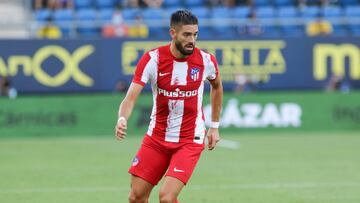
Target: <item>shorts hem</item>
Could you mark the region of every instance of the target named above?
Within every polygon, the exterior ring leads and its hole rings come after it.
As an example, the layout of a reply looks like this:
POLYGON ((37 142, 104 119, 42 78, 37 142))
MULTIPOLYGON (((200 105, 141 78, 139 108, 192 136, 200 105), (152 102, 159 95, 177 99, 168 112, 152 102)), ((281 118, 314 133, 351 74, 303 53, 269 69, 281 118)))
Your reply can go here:
POLYGON ((187 185, 187 183, 189 181, 185 181, 178 177, 171 174, 166 174, 165 177, 172 177, 177 179, 183 183, 185 184, 183 185, 187 185))
POLYGON ((152 180, 148 180, 150 179, 141 174, 139 174, 133 171, 128 171, 128 173, 132 175, 140 178, 154 186, 156 186, 158 184, 158 180, 157 182, 152 180))

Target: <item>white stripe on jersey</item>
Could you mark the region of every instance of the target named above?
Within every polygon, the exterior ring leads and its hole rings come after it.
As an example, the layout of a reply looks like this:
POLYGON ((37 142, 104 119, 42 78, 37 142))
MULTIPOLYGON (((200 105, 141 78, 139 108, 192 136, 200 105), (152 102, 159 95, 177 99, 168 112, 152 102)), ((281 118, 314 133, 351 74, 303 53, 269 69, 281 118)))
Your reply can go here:
POLYGON ((180 133, 183 115, 184 113, 184 100, 169 100, 168 105, 169 110, 169 114, 167 118, 167 126, 165 136, 165 141, 172 142, 179 142, 180 137, 180 133))
POLYGON ((156 103, 158 93, 157 92, 157 85, 152 85, 153 99, 153 105, 152 112, 150 118, 151 119, 150 122, 147 133, 147 135, 152 136, 153 132, 154 127, 155 129, 156 121, 156 117, 157 105, 157 101, 156 103))
POLYGON ((146 65, 143 72, 141 79, 142 82, 146 83, 150 80, 153 85, 153 79, 154 81, 157 77, 157 72, 158 60, 159 52, 158 54, 158 49, 155 50, 151 51, 150 50, 149 54, 151 58, 146 65))
POLYGON ((198 90, 198 94, 197 111, 198 112, 197 114, 195 126, 195 135, 194 140, 193 140, 195 143, 202 144, 204 140, 205 134, 205 124, 202 115, 202 105, 203 95, 204 85, 204 81, 202 81, 200 86, 198 90), (195 137, 198 137, 197 140, 195 137))
POLYGON ((208 79, 212 80, 216 78, 216 70, 215 65, 211 60, 211 56, 210 54, 205 52, 201 50, 201 54, 203 59, 204 69, 204 71, 203 80, 208 79))
POLYGON ((158 58, 159 56, 157 48, 156 50, 149 52, 149 54, 151 57, 150 61, 148 62, 152 61, 156 63, 153 63, 150 71, 152 79, 150 81, 152 89, 153 95, 153 105, 152 112, 150 118, 151 120, 148 129, 147 134, 150 136, 152 136, 153 132, 154 127, 155 129, 156 121, 157 103, 157 94, 158 96, 157 89, 157 81, 158 63, 158 58))
POLYGON ((187 74, 188 66, 187 62, 181 62, 173 61, 173 68, 171 81, 171 85, 186 85, 187 83, 187 74))

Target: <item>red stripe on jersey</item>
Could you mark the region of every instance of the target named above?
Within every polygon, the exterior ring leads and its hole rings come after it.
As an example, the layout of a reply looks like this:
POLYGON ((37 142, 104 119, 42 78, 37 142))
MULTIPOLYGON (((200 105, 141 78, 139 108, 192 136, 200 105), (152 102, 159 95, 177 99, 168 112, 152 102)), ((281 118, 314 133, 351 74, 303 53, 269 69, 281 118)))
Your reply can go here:
MULTIPOLYGON (((196 121, 198 113, 198 101, 199 95, 197 95, 184 101, 184 113, 180 133, 180 142, 191 142, 194 140, 196 124, 196 121), (186 137, 182 136, 181 135, 186 135, 186 137)), ((202 57, 199 50, 195 49, 193 54, 194 54, 193 60, 189 61, 188 65, 187 84, 187 88, 194 89, 199 89, 200 86, 202 82, 202 79, 204 70, 204 66, 202 57), (193 77, 191 76, 191 72, 193 68, 196 69, 200 69, 198 74, 198 77, 193 77)))
POLYGON ((149 61, 150 61, 151 57, 148 52, 142 56, 137 65, 137 66, 134 77, 132 82, 134 82, 143 86, 145 86, 145 84, 141 79, 143 75, 144 70, 149 61))

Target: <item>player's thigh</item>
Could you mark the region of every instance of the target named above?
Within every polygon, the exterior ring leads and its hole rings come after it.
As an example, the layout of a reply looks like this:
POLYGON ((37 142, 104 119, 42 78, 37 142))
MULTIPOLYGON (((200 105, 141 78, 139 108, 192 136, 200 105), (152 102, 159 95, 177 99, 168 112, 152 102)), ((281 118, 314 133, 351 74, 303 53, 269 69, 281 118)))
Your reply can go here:
POLYGON ((204 148, 204 145, 202 145, 194 143, 189 143, 178 149, 172 156, 166 176, 168 176, 176 178, 186 184, 190 178, 196 166, 199 159, 204 148))
POLYGON ((171 158, 169 154, 160 149, 161 147, 149 137, 145 137, 143 142, 133 161, 132 165, 129 170, 129 173, 142 179, 153 185, 157 185, 157 184, 161 179, 165 173, 168 167, 170 162, 170 158, 171 158))
POLYGON ((184 187, 184 183, 178 179, 173 177, 167 176, 164 180, 159 192, 159 196, 160 200, 162 200, 175 201, 180 193, 183 187, 184 187))
POLYGON ((132 175, 131 178, 131 183, 130 198, 135 199, 144 199, 144 200, 148 199, 152 190, 154 186, 154 185, 139 177, 132 175))

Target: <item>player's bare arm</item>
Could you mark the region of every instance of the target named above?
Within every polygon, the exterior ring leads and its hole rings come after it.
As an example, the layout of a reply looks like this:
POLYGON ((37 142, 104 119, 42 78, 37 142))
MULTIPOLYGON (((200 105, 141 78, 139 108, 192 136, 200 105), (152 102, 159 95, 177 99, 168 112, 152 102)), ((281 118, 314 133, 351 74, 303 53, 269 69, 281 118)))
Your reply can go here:
POLYGON ((211 99, 212 113, 211 120, 212 122, 207 134, 208 142, 208 150, 213 150, 218 142, 220 141, 219 131, 218 130, 220 118, 221 106, 222 106, 223 90, 222 81, 221 83, 220 75, 218 75, 218 77, 214 80, 209 80, 211 85, 211 90, 210 95, 211 99))
POLYGON ((131 84, 125 97, 121 103, 119 108, 118 115, 118 119, 117 123, 115 127, 115 135, 118 140, 121 140, 125 138, 126 134, 127 125, 127 121, 130 116, 137 99, 143 88, 144 87, 136 83, 131 83, 131 84))

